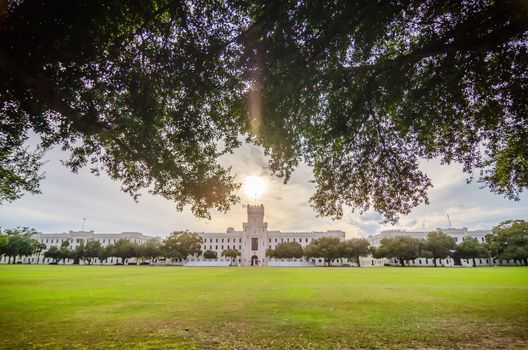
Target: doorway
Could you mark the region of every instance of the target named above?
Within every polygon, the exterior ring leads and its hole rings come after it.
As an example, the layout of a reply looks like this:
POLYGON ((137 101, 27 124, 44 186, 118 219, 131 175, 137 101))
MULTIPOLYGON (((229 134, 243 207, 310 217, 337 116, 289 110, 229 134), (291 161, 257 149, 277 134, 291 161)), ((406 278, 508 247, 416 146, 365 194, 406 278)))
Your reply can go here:
POLYGON ((257 266, 259 265, 258 256, 254 255, 251 258, 251 266, 257 266))

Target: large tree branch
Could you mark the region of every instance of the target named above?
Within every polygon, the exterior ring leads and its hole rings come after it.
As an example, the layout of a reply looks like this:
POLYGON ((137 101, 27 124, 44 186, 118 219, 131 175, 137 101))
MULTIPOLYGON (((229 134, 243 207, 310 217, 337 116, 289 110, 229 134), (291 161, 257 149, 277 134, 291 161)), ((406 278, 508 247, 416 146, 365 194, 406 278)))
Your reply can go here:
POLYGON ((376 63, 356 66, 342 67, 345 72, 353 74, 370 70, 381 71, 416 63, 426 58, 433 57, 444 54, 462 52, 467 52, 488 51, 498 47, 503 44, 507 43, 519 36, 528 31, 528 21, 522 14, 514 17, 514 20, 509 21, 505 21, 505 24, 497 24, 496 19, 488 19, 481 25, 473 27, 473 31, 467 33, 468 23, 466 22, 456 27, 441 38, 436 40, 421 48, 393 59, 376 63), (480 32, 487 32, 485 35, 480 35, 480 32))
POLYGON ((69 105, 67 102, 60 98, 60 94, 57 90, 57 86, 47 79, 34 74, 25 69, 18 64, 4 51, 0 49, 0 72, 20 88, 24 90, 29 90, 34 97, 38 99, 50 109, 58 113, 65 118, 70 121, 75 129, 84 133, 98 135, 104 139, 110 140, 116 143, 119 147, 133 155, 137 156, 137 152, 133 150, 113 134, 110 126, 98 120, 90 120, 86 118, 78 111, 69 105))

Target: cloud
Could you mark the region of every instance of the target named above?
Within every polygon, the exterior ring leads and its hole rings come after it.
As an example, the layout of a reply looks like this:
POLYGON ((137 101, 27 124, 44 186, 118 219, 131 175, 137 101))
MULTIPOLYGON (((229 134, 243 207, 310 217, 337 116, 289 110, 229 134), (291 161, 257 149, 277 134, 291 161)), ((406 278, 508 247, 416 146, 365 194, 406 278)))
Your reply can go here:
MULTIPOLYGON (((490 228, 501 221, 514 218, 528 219, 527 197, 523 196, 519 202, 510 201, 491 193, 486 189, 480 189, 478 184, 465 184, 466 176, 458 165, 442 165, 436 160, 422 162, 421 167, 432 179, 434 187, 430 192, 430 205, 421 205, 405 216, 394 226, 382 223, 382 216, 372 211, 360 215, 347 209, 342 220, 318 217, 309 204, 309 199, 316 187, 310 181, 313 177, 311 169, 303 163, 294 172, 289 183, 285 185, 282 180, 272 176, 266 166, 268 161, 261 148, 246 144, 233 154, 224 156, 221 163, 231 167, 239 182, 247 175, 261 175, 268 184, 266 193, 258 200, 264 204, 269 228, 285 231, 303 231, 340 229, 345 231, 349 237, 370 235, 383 229, 396 228, 411 230, 425 230, 448 226, 447 213, 455 227, 467 227, 471 229, 490 228)), ((86 228, 101 232, 139 231, 148 234, 163 236, 174 230, 213 231, 222 231, 231 226, 239 230, 246 218, 246 210, 242 204, 253 203, 253 199, 247 198, 241 192, 242 203, 233 207, 228 213, 212 212, 212 220, 195 219, 187 207, 182 213, 177 211, 174 204, 162 198, 145 193, 137 203, 120 190, 120 184, 103 175, 96 177, 86 168, 75 175, 59 163, 67 156, 59 150, 51 150, 46 157, 48 161, 44 167, 46 177, 41 186, 43 195, 26 195, 20 200, 0 206, 0 227, 10 227, 19 225, 33 227, 42 232, 62 232, 81 229, 83 218, 87 218, 86 228)))

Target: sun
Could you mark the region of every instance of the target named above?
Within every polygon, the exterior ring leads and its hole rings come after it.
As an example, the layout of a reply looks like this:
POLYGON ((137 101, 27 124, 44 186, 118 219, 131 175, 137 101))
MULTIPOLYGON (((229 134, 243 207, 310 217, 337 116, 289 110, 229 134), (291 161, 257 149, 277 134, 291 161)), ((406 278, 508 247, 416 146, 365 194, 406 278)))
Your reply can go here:
POLYGON ((244 192, 247 196, 251 198, 255 198, 255 199, 259 197, 264 193, 266 188, 266 184, 265 182, 261 177, 257 176, 247 176, 244 181, 243 188, 244 192))

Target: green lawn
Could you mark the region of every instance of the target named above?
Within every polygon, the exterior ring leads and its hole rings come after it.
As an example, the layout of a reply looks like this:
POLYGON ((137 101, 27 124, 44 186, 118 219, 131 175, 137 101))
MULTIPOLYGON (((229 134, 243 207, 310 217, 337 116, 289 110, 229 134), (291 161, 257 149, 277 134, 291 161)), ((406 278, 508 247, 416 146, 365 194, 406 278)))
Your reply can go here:
POLYGON ((483 268, 199 268, 132 266, 4 266, 0 267, 0 348, 103 349, 270 349, 441 348, 510 349, 528 348, 528 268, 515 267, 483 268))

